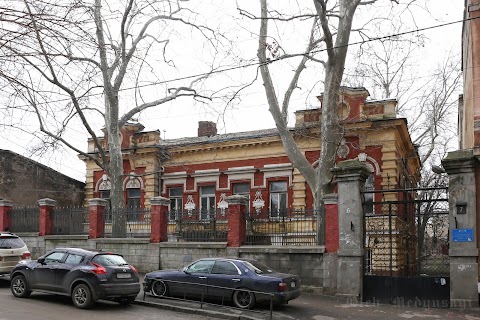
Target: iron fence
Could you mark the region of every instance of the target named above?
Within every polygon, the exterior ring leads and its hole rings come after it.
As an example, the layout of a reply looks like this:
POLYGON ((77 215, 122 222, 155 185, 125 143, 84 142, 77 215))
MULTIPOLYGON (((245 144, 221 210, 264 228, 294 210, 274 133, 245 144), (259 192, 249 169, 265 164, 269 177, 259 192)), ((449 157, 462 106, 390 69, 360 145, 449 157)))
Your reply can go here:
POLYGON ((312 246, 317 245, 317 223, 318 211, 311 209, 304 209, 300 210, 290 210, 279 212, 264 211, 247 213, 246 217, 247 231, 247 238, 246 243, 250 245, 300 246, 312 246))
POLYGON ((88 208, 80 207, 69 207, 59 208, 55 207, 52 213, 52 234, 57 235, 80 235, 89 233, 89 213, 88 208))
POLYGON ((21 232, 39 232, 39 207, 13 207, 9 214, 10 214, 11 218, 11 224, 9 230, 16 233, 21 232))
POLYGON ((449 206, 445 188, 425 188, 420 190, 426 194, 430 194, 429 198, 419 197, 418 189, 411 197, 402 195, 401 200, 380 201, 368 203, 370 210, 365 211, 365 275, 413 276, 449 276, 449 257, 448 253, 449 239, 449 206))
POLYGON ((126 236, 132 238, 149 238, 151 233, 151 210, 148 208, 140 208, 130 207, 114 208, 106 207, 104 211, 103 216, 105 223, 105 237, 112 237, 112 225, 117 218, 120 223, 126 223, 126 236))
POLYGON ((176 217, 173 221, 170 219, 168 230, 169 238, 175 241, 208 242, 223 242, 227 241, 228 224, 226 212, 220 209, 206 211, 202 210, 182 211, 178 211, 170 215, 171 218, 176 217))

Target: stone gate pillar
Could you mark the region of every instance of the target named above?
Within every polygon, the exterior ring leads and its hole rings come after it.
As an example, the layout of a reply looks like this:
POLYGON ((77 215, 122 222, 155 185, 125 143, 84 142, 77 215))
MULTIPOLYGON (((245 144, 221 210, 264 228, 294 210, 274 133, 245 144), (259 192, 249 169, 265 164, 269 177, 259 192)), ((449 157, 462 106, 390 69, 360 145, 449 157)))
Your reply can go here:
POLYGON ((475 168, 476 161, 472 150, 462 150, 449 153, 446 158, 442 160, 442 164, 448 174, 449 180, 449 245, 450 267, 450 306, 464 308, 479 306, 478 295, 478 271, 477 225, 476 199, 475 168))
POLYGON ((362 206, 362 202, 361 191, 363 190, 364 184, 370 173, 366 166, 358 160, 348 160, 340 163, 332 171, 336 178, 338 189, 339 246, 338 253, 337 284, 337 296, 351 297, 360 300, 363 292, 364 254, 364 216, 362 206))

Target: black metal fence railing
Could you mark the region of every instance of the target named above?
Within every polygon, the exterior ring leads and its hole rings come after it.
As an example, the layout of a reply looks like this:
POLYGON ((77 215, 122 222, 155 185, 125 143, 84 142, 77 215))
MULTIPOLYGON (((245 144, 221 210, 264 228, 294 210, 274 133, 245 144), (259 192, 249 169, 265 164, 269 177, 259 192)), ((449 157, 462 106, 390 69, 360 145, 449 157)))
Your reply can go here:
POLYGON ((80 235, 89 233, 89 213, 88 208, 80 207, 70 207, 58 208, 56 207, 51 214, 53 218, 52 229, 52 234, 57 235, 80 235))
MULTIPOLYGON (((280 212, 270 212, 266 211, 245 213, 246 232, 246 244, 250 245, 301 246, 310 246, 317 245, 317 210, 289 210, 280 212)), ((195 210, 175 212, 175 220, 172 220, 174 214, 169 214, 170 219, 167 230, 169 241, 214 242, 226 242, 228 234, 227 210, 217 209, 210 211, 195 210)), ((112 237, 112 227, 113 223, 125 224, 127 237, 144 238, 149 238, 151 233, 151 210, 146 208, 114 208, 106 207, 103 214, 105 225, 105 237, 112 237)), ((51 214, 53 219, 52 228, 52 234, 59 235, 89 234, 89 208, 55 208, 51 214)), ((14 207, 10 213, 12 218, 11 232, 39 232, 39 207, 26 208, 22 207, 14 207)))
MULTIPOLYGON (((228 224, 226 211, 219 209, 215 210, 207 211, 198 210, 186 211, 179 211, 175 212, 175 220, 170 219, 168 230, 169 237, 174 239, 174 241, 209 242, 223 242, 227 241, 228 224)), ((170 217, 173 218, 173 213, 170 217)))
POLYGON ((183 290, 177 290, 179 293, 173 296, 169 294, 165 295, 156 295, 150 289, 147 293, 144 287, 143 294, 143 301, 145 301, 147 294, 150 298, 187 301, 198 301, 201 310, 204 305, 212 304, 219 305, 230 308, 235 308, 231 303, 231 297, 233 297, 235 292, 243 292, 249 295, 253 294, 256 300, 267 302, 269 306, 268 311, 264 310, 255 310, 251 308, 241 309, 239 310, 249 310, 249 312, 266 315, 265 319, 273 320, 273 310, 275 295, 270 292, 250 290, 242 288, 233 288, 197 283, 160 279, 162 280, 153 280, 153 285, 158 281, 163 282, 166 286, 171 287, 175 286, 183 288, 183 290), (215 296, 215 300, 207 292, 224 292, 222 297, 215 296))
POLYGON ((317 223, 318 211, 311 209, 305 209, 301 210, 291 210, 279 212, 271 212, 267 211, 255 212, 249 212, 246 217, 247 229, 247 236, 246 243, 250 245, 302 246, 312 246, 317 245, 317 223))
POLYGON ((10 214, 11 218, 11 225, 9 231, 17 233, 20 232, 39 232, 39 207, 13 207, 9 214, 10 214))
POLYGON ((105 237, 112 237, 112 224, 116 222, 118 218, 119 223, 126 223, 126 231, 127 237, 136 238, 146 238, 150 237, 151 225, 151 210, 148 208, 114 208, 106 207, 104 211, 105 231, 105 237))

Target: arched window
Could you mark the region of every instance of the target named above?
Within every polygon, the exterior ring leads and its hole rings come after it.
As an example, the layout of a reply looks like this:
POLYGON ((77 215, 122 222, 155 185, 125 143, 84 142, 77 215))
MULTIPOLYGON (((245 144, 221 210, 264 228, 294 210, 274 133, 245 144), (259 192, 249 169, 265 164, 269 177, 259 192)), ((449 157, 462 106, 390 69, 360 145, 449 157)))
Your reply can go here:
POLYGON ((142 185, 140 179, 136 177, 130 176, 125 186, 127 198, 126 201, 127 208, 140 208, 141 204, 141 187, 142 185))

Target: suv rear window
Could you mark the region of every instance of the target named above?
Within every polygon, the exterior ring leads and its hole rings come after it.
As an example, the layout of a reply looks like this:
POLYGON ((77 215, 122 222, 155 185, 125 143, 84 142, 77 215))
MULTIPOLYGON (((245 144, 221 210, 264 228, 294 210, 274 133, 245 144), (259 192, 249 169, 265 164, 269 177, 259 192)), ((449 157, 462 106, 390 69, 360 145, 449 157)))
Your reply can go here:
POLYGON ((5 237, 1 236, 3 237, 0 237, 0 249, 16 249, 21 248, 25 246, 25 244, 21 239, 17 237, 13 237, 9 236, 5 237))
POLYGON ((92 262, 94 262, 100 265, 105 266, 115 266, 128 265, 128 264, 124 259, 122 256, 113 254, 99 254, 101 255, 96 255, 92 260, 92 262))

